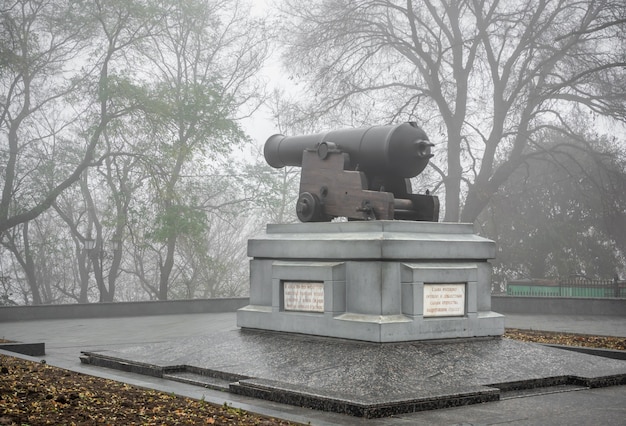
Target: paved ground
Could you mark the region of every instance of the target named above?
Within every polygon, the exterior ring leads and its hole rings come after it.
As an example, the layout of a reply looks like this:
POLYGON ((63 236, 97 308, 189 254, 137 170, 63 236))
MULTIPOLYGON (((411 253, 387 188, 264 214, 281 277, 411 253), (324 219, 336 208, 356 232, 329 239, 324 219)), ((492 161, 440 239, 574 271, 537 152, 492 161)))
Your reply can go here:
MULTIPOLYGON (((102 319, 83 319, 10 322, 0 323, 0 337, 25 342, 45 342, 47 355, 43 357, 50 364, 88 374, 110 378, 141 386, 207 400, 220 404, 226 402, 250 411, 316 425, 384 425, 433 424, 438 425, 479 424, 548 425, 626 425, 626 386, 519 397, 491 403, 404 415, 390 418, 367 420, 342 415, 311 410, 243 397, 150 377, 137 375, 80 364, 79 357, 81 351, 94 351, 145 343, 165 342, 174 339, 235 329, 235 313, 220 314, 201 314, 102 319)), ((626 336, 626 317, 580 316, 528 316, 515 314, 507 316, 506 327, 552 331, 564 331, 599 335, 626 336)))

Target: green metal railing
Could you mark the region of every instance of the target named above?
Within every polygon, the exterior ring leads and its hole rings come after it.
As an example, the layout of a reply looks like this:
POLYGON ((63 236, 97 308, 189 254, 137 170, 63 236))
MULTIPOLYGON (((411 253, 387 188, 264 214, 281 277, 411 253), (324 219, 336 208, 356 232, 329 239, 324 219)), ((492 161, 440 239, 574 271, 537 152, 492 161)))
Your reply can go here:
POLYGON ((626 298, 626 281, 610 280, 585 280, 584 279, 564 279, 551 281, 545 280, 537 280, 511 281, 507 283, 507 295, 514 296, 566 297, 606 298, 607 297, 626 298))

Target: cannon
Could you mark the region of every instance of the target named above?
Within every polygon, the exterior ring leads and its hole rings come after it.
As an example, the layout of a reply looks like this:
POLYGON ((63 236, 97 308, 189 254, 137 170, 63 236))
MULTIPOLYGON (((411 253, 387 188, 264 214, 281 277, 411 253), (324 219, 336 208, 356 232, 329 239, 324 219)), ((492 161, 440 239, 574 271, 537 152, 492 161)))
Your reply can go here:
POLYGON ((318 134, 294 136, 274 135, 267 139, 264 148, 264 155, 268 164, 273 167, 298 166, 302 168, 299 194, 296 209, 299 220, 303 222, 316 222, 329 221, 336 217, 345 217, 351 220, 401 220, 438 221, 439 213, 438 197, 427 194, 413 194, 410 179, 420 174, 430 161, 432 144, 424 131, 412 121, 400 124, 336 130, 318 134))

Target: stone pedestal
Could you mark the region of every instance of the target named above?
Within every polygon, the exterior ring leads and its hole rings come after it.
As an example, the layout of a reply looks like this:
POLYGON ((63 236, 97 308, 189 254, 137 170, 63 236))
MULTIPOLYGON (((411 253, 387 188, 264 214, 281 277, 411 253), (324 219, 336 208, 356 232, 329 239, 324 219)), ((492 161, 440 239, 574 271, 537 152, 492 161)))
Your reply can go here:
POLYGON ((376 342, 392 342, 489 336, 498 336, 504 334, 504 317, 491 311, 491 266, 487 260, 495 257, 495 245, 493 241, 475 235, 470 224, 392 221, 370 221, 366 222, 312 223, 267 226, 266 233, 248 242, 248 254, 252 259, 250 265, 250 304, 237 312, 237 326, 244 328, 271 330, 376 342))

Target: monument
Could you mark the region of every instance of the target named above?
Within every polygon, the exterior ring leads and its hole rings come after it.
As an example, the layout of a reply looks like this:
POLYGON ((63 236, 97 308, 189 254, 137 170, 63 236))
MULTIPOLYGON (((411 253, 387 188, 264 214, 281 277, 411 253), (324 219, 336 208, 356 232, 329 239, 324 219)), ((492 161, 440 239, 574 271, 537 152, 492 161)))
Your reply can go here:
POLYGON ((495 242, 475 235, 470 224, 438 223, 439 205, 437 197, 427 194, 412 194, 410 179, 423 171, 432 155, 429 138, 415 123, 340 130, 313 135, 290 137, 274 134, 265 144, 265 158, 274 167, 297 165, 302 167, 299 198, 296 207, 301 224, 268 225, 265 234, 249 240, 250 272, 250 304, 237 312, 237 326, 246 329, 259 329, 378 342, 394 342, 420 340, 498 336, 504 333, 504 317, 491 311, 491 267, 488 260, 495 257, 495 242), (329 222, 336 217, 347 217, 349 222, 329 222))
POLYGON ((317 135, 290 137, 272 136, 266 144, 265 156, 272 166, 302 165, 302 176, 296 209, 302 224, 268 225, 265 233, 249 241, 250 269, 250 303, 236 312, 237 327, 180 340, 83 352, 82 363, 131 371, 259 399, 370 418, 481 403, 532 394, 626 384, 626 369, 624 362, 503 338, 504 317, 491 311, 489 259, 495 256, 495 242, 475 235, 469 224, 438 223, 438 199, 430 194, 413 194, 408 179, 422 172, 431 156, 431 145, 423 131, 410 122, 398 125, 342 130, 317 135), (329 222, 336 217, 349 218, 348 222, 329 222))

